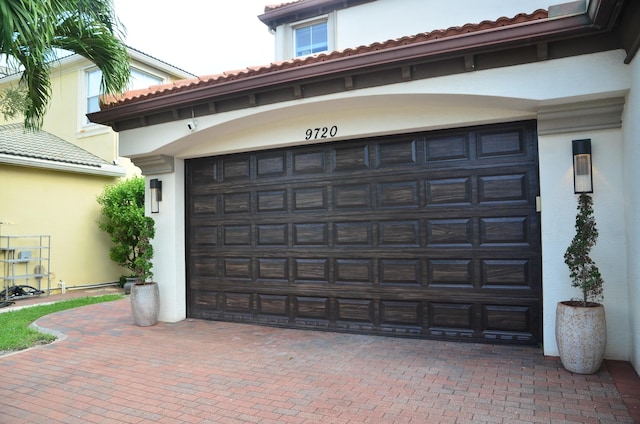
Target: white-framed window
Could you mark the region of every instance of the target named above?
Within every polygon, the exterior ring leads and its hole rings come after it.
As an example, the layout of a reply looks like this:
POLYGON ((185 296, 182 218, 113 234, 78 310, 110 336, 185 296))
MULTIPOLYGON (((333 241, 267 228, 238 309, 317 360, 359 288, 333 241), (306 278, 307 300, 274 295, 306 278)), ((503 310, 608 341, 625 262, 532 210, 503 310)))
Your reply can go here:
MULTIPOLYGON (((94 68, 86 71, 86 104, 85 113, 92 113, 100 110, 99 102, 102 73, 100 69, 94 68)), ((163 83, 163 78, 143 71, 135 68, 131 68, 131 75, 128 88, 129 90, 146 88, 150 86, 163 83)), ((90 124, 90 122, 85 117, 85 124, 90 124)))
POLYGON ((299 57, 327 51, 329 50, 329 39, 328 24, 327 20, 324 20, 294 27, 293 29, 294 35, 294 53, 295 57, 299 57))

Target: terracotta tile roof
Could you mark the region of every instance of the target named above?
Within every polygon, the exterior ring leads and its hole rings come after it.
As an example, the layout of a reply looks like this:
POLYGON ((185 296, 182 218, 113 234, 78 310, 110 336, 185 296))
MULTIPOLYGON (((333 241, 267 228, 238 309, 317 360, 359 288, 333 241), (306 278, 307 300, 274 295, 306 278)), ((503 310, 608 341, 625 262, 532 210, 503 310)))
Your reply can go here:
POLYGON ((303 2, 305 0, 297 0, 295 1, 285 2, 277 4, 266 5, 264 11, 267 12, 281 8, 292 4, 299 3, 303 2))
POLYGON ((432 42, 443 39, 481 32, 541 20, 548 18, 548 11, 540 9, 530 14, 522 13, 510 18, 502 17, 496 20, 486 20, 476 24, 466 24, 460 27, 453 27, 443 30, 437 30, 375 43, 369 45, 294 59, 262 66, 258 66, 190 79, 180 80, 165 84, 152 86, 145 89, 129 91, 117 96, 105 96, 102 100, 102 109, 105 110, 113 107, 202 87, 211 86, 285 70, 307 66, 322 62, 326 62, 373 52, 432 42))
POLYGON ((54 135, 44 131, 25 131, 23 124, 8 124, 0 126, 0 154, 45 160, 47 161, 89 166, 99 168, 110 163, 77 146, 54 135))

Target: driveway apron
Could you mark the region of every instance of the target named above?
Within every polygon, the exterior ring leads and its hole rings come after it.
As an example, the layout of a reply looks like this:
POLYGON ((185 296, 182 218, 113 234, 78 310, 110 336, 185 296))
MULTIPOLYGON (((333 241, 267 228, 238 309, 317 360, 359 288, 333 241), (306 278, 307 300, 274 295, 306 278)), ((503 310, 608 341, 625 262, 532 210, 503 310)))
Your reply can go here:
POLYGON ((55 343, 0 357, 0 423, 448 423, 634 423, 630 413, 606 366, 592 376, 575 375, 564 370, 556 358, 545 358, 539 348, 445 342, 285 329, 191 319, 144 328, 134 326, 128 299, 59 312, 42 318, 36 324, 65 335, 55 343))

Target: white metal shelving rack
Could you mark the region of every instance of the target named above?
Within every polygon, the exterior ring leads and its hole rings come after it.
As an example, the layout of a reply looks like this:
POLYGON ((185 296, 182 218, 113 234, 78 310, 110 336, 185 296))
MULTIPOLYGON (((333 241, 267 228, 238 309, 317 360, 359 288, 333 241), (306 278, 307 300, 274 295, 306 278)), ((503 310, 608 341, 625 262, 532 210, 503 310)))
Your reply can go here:
MULTIPOLYGON (((5 297, 1 300, 9 301, 9 288, 20 285, 30 286, 49 295, 50 291, 50 252, 51 248, 49 235, 18 235, 12 236, 0 235, 0 278, 3 283, 0 287, 0 291, 4 290, 5 297), (42 286, 46 283, 46 289, 42 286)), ((11 299, 19 299, 19 296, 11 299)))

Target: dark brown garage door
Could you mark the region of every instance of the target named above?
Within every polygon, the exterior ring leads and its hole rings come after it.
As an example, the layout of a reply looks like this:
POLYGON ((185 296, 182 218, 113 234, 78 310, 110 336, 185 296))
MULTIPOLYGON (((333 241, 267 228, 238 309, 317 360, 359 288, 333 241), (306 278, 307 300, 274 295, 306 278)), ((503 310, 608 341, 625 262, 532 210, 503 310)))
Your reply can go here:
POLYGON ((541 259, 539 219, 535 206, 538 189, 537 146, 534 121, 509 124, 306 146, 189 160, 187 164, 187 271, 188 317, 292 327, 456 340, 537 343, 541 341, 541 259))

